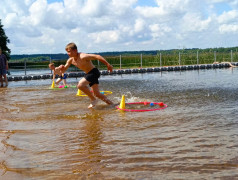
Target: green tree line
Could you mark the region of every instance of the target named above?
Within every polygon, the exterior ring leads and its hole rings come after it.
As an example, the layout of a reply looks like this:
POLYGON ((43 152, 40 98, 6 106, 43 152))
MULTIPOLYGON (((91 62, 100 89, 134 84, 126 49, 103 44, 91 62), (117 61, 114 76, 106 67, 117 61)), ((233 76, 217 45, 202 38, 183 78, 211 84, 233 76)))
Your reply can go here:
MULTIPOLYGON (((148 67, 165 66, 180 65, 203 64, 210 64, 216 61, 217 62, 231 61, 236 62, 238 61, 238 53, 237 51, 238 47, 234 47, 230 48, 220 48, 198 49, 174 49, 170 50, 136 51, 112 52, 97 53, 106 58, 106 60, 116 68, 129 68, 148 67)), ((38 68, 40 67, 44 68, 48 68, 48 64, 53 61, 57 67, 59 65, 65 63, 68 58, 67 54, 36 54, 34 55, 13 55, 9 64, 10 68, 22 68, 26 62, 28 67, 34 68, 38 68)), ((102 69, 106 68, 103 64, 99 64, 96 60, 92 62, 97 66, 100 66, 102 69)))

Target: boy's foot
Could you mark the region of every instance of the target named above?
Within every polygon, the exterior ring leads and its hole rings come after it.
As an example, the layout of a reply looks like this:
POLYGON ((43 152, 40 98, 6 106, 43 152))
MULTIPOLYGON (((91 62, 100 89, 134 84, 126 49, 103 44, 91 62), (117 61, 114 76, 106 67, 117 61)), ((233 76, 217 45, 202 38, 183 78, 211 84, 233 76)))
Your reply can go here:
POLYGON ((88 107, 88 108, 92 108, 95 107, 98 101, 97 99, 91 102, 91 103, 88 107))
POLYGON ((119 106, 121 104, 119 103, 114 103, 109 106, 119 106))
POLYGON ((113 105, 113 102, 106 97, 103 99, 102 100, 109 105, 113 105))

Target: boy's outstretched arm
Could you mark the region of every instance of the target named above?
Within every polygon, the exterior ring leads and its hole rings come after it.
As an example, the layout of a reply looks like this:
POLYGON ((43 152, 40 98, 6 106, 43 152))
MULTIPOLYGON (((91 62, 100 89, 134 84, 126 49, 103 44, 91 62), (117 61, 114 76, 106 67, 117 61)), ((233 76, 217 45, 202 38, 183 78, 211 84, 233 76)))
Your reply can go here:
POLYGON ((62 74, 69 68, 72 63, 72 59, 70 59, 72 58, 68 59, 65 65, 60 65, 59 68, 62 73, 62 74))
POLYGON ((56 77, 55 72, 53 69, 53 76, 52 81, 56 80, 55 79, 55 75, 56 77))
POLYGON ((108 71, 109 71, 111 74, 113 70, 113 66, 106 61, 106 59, 105 59, 100 55, 92 54, 88 54, 88 57, 87 58, 91 60, 98 60, 107 66, 108 71))

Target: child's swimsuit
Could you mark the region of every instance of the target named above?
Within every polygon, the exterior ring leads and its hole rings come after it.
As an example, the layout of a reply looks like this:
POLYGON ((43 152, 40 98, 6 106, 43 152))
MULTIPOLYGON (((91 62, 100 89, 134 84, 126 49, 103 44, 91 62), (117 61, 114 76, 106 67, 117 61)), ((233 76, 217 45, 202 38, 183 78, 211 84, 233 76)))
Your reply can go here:
POLYGON ((64 74, 64 76, 60 76, 60 79, 66 79, 67 78, 67 74, 64 74))
POLYGON ((99 84, 98 78, 100 77, 100 71, 96 68, 94 68, 86 74, 84 76, 85 79, 90 82, 89 85, 90 87, 94 85, 95 84, 99 84))

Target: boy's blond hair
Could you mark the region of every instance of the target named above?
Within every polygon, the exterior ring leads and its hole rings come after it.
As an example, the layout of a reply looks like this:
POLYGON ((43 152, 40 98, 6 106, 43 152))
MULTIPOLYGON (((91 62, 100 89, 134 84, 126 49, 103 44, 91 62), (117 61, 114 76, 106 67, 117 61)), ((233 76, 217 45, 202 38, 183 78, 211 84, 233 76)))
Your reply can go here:
POLYGON ((66 51, 68 49, 77 50, 77 47, 75 43, 71 42, 72 43, 67 44, 65 48, 66 51))
POLYGON ((52 66, 55 66, 54 63, 50 63, 49 66, 50 69, 52 66))

